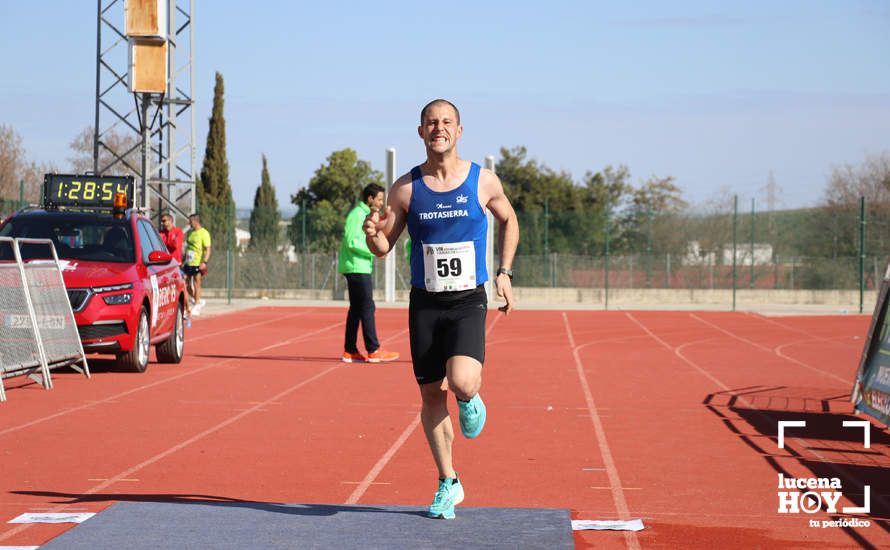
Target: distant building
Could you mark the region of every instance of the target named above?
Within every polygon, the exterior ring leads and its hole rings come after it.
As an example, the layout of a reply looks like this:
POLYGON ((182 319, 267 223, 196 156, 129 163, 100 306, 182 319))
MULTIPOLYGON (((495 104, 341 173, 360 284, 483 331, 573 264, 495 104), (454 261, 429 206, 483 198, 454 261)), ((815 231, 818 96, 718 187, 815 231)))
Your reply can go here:
POLYGON ((287 262, 293 264, 298 263, 299 257, 297 253, 293 244, 287 244, 285 245, 279 245, 277 249, 279 253, 283 254, 287 262))
MULTIPOLYGON (((682 265, 693 266, 707 266, 716 265, 716 254, 712 252, 703 253, 699 241, 689 241, 687 245, 687 252, 681 260, 682 265)), ((753 250, 753 257, 754 265, 771 265, 773 261, 773 248, 771 244, 763 243, 754 243, 753 250)), ((752 259, 752 248, 750 243, 737 243, 736 248, 736 265, 751 265, 752 259)), ((733 265, 732 244, 721 246, 721 265, 733 265)))
MULTIPOLYGON (((757 266, 762 265, 770 265, 773 261, 773 248, 771 244, 761 243, 754 243, 753 248, 753 265, 757 266)), ((750 243, 738 243, 736 246, 736 265, 752 265, 752 247, 750 243)), ((731 265, 733 262, 732 245, 723 245, 723 265, 731 265)))
POLYGON ((689 241, 687 244, 687 251, 685 255, 681 260, 681 265, 694 266, 702 266, 715 265, 716 257, 715 252, 702 253, 699 241, 689 241))
POLYGON ((243 252, 247 247, 249 243, 251 236, 250 232, 246 230, 236 227, 235 230, 236 241, 239 251, 243 252))
MULTIPOLYGON (((284 245, 278 245, 276 250, 289 263, 293 264, 299 262, 299 256, 296 252, 294 245, 289 243, 284 245)), ((236 228, 236 237, 239 253, 244 253, 249 244, 251 236, 250 232, 244 229, 236 228)))

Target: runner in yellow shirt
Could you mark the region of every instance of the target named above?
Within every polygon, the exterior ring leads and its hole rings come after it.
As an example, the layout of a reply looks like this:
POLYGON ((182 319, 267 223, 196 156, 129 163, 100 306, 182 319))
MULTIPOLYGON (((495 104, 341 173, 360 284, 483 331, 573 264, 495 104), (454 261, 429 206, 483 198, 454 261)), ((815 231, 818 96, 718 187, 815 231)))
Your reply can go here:
POLYGON ((186 249, 183 269, 186 275, 187 290, 194 305, 191 310, 193 315, 199 315, 205 303, 201 298, 201 278, 207 274, 207 265, 211 256, 211 237, 209 231, 201 225, 200 215, 192 213, 189 217, 189 224, 191 229, 186 236, 186 249))

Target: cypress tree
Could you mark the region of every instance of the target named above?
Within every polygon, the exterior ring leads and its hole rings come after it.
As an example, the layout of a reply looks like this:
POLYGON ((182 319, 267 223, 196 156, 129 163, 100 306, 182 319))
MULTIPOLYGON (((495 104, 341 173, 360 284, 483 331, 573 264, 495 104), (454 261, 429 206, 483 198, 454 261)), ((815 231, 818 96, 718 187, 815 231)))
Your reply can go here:
POLYGON ((211 234, 216 250, 233 248, 235 241, 235 211, 229 179, 229 170, 226 152, 225 121, 223 110, 224 104, 224 84, 222 75, 217 71, 212 110, 210 119, 203 164, 197 187, 198 193, 198 208, 203 224, 211 234))
POLYGON ((280 218, 275 190, 270 181, 267 158, 263 154, 262 161, 261 183, 256 191, 253 208, 250 218, 249 227, 251 237, 249 246, 253 249, 266 252, 275 250, 277 246, 279 230, 278 226, 280 218))

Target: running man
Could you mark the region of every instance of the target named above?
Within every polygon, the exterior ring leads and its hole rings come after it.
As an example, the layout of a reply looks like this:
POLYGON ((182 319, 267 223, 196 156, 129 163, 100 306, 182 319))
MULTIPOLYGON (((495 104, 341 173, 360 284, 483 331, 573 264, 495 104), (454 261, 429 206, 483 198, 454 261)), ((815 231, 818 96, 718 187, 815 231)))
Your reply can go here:
POLYGON ((346 278, 349 303, 345 328, 344 350, 341 360, 347 363, 368 361, 372 363, 393 361, 399 358, 399 353, 381 349, 377 336, 375 320, 375 304, 373 298, 373 255, 368 248, 363 230, 363 222, 372 211, 378 211, 384 205, 384 188, 377 184, 371 183, 363 188, 360 202, 348 213, 344 225, 344 231, 339 250, 338 269, 346 278), (357 346, 358 329, 360 324, 367 356, 360 353, 357 346))
POLYGON ((186 244, 185 259, 183 268, 186 275, 186 283, 187 291, 195 305, 190 309, 193 315, 199 315, 205 303, 201 298, 201 288, 202 278, 207 272, 207 264, 210 259, 212 250, 210 232, 202 226, 200 216, 192 213, 189 217, 190 230, 186 236, 186 244))
POLYGON ((428 513, 431 518, 455 518, 454 507, 464 499, 464 490, 453 467, 452 446, 454 435, 447 402, 448 389, 456 396, 461 430, 465 437, 473 438, 481 434, 486 418, 486 408, 479 394, 485 350, 486 293, 483 285, 488 279, 486 264, 487 227, 486 208, 499 222, 500 267, 495 278, 497 294, 507 302, 499 309, 507 315, 513 310, 512 263, 519 240, 518 221, 499 179, 494 173, 458 156, 457 145, 463 130, 458 109, 449 101, 437 98, 422 109, 418 131, 426 150, 427 160, 398 179, 391 189, 384 214, 371 211, 364 224, 369 250, 381 257, 390 251, 407 224, 411 241, 411 286, 409 308, 409 329, 413 368, 422 399, 421 419, 429 446, 438 471, 439 485, 428 513))

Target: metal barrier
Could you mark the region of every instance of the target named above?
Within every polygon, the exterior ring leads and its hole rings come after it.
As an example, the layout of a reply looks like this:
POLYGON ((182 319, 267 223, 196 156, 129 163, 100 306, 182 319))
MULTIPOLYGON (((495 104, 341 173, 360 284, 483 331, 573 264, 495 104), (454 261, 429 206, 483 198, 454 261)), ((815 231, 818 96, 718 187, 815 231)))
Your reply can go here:
POLYGON ((0 249, 0 258, 4 259, 0 264, 0 402, 6 399, 3 379, 21 375, 28 376, 48 389, 52 387, 50 375, 43 348, 39 338, 36 318, 18 248, 13 238, 0 237, 0 247, 9 249, 9 253, 0 249))
POLYGON ((12 248, 14 263, 6 254, 6 261, 0 261, 0 311, 2 318, 0 325, 0 401, 5 400, 5 392, 2 379, 23 375, 28 376, 48 389, 53 388, 49 370, 64 366, 70 366, 89 378, 90 373, 64 283, 60 264, 52 239, 40 239, 0 237, 0 245, 12 248), (22 260, 21 245, 47 247, 50 253, 46 259, 22 260))

